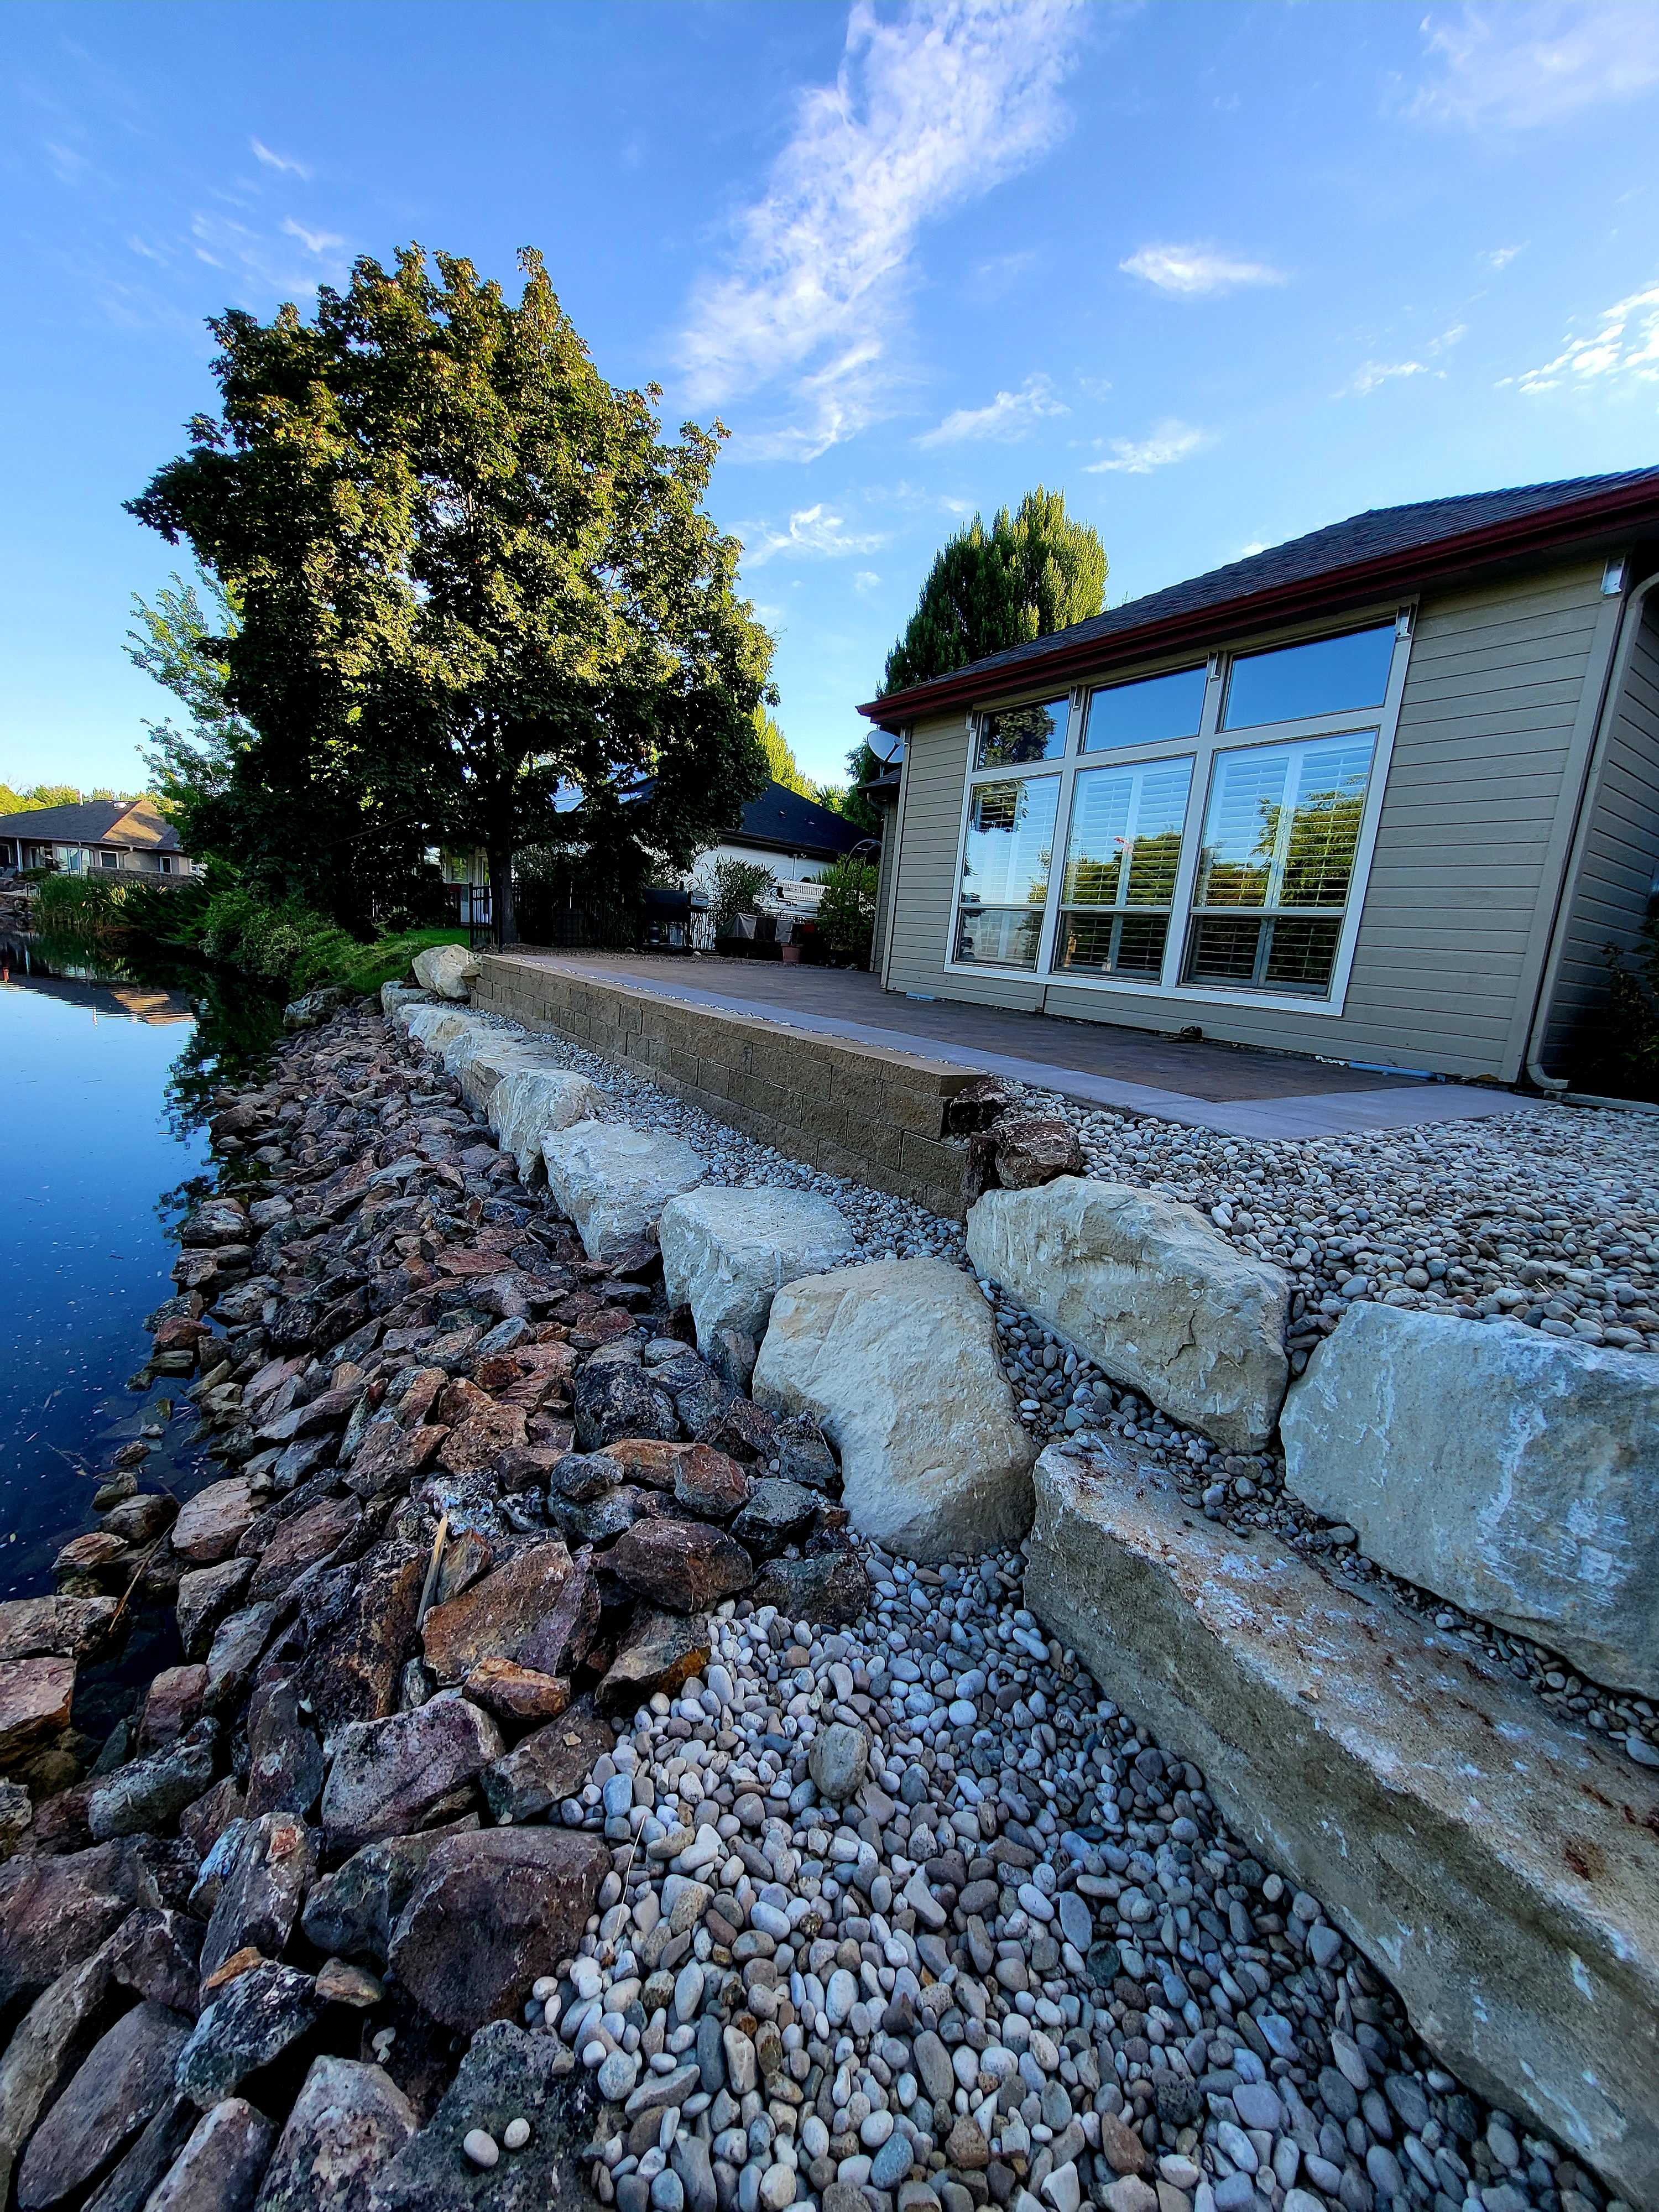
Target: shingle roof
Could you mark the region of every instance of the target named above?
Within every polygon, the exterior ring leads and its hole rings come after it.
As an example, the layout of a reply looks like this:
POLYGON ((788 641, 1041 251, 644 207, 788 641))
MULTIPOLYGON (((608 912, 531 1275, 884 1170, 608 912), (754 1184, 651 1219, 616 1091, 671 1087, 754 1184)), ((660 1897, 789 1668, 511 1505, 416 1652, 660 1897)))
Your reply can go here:
POLYGON ((773 781, 757 798, 746 805, 733 836, 780 848, 845 854, 866 834, 841 815, 773 781))
MULTIPOLYGON (((1632 505, 1623 495, 1649 490, 1659 502, 1659 467, 1446 497, 1363 513, 1134 600, 1047 636, 983 658, 935 680, 939 686, 1040 662, 1050 655, 1107 641, 1117 644, 1139 631, 1298 586, 1308 586, 1377 563, 1406 557, 1563 509, 1607 503, 1617 511, 1632 505)), ((889 696, 905 699, 926 695, 933 686, 925 684, 889 696)))
POLYGON ((33 841, 94 843, 108 842, 140 847, 147 850, 179 852, 181 848, 175 828, 163 817, 139 802, 96 800, 0 815, 0 835, 33 841))

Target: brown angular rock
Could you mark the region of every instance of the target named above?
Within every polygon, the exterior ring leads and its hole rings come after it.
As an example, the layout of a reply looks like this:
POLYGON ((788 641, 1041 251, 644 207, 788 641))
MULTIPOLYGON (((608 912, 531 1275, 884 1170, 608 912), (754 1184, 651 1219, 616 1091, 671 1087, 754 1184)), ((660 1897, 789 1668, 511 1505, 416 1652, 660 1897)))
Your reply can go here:
POLYGON ((700 1443, 689 1445, 675 1463, 672 1490, 677 1502, 694 1514, 725 1519, 738 1511, 748 1501, 751 1480, 741 1465, 728 1455, 700 1443))
POLYGON ((11 2176, 16 2157, 71 2070, 75 2054, 84 2050, 109 2007, 109 1948, 106 1945, 52 1981, 38 1996, 12 2033, 0 2057, 0 2203, 9 2203, 11 2176))
POLYGON ((139 1908, 127 1917, 106 1947, 111 1975, 116 1983, 180 2014, 194 2014, 199 1976, 198 1961, 203 1938, 202 1925, 187 1914, 167 1908, 139 1908))
MULTIPOLYGON (((392 1929, 432 1852, 452 1830, 394 1837, 360 1850, 335 1871, 315 1882, 307 1897, 301 1920, 307 1941, 318 1950, 353 1958, 368 1958, 383 1967, 392 1929)), ((476 1815, 467 1824, 476 1829, 476 1815)))
POLYGON ((274 2143, 276 2131, 269 2119, 245 2100, 234 2096, 221 2102, 203 2116, 145 2208, 145 2212, 248 2212, 274 2143))
POLYGON ((467 1698, 501 1721, 520 1726, 537 1726, 555 1719, 570 1705, 573 1690, 568 1676, 555 1676, 528 1668, 512 1660, 489 1656, 467 1674, 463 1686, 467 1698))
POLYGON ((606 1565, 630 1587, 660 1607, 684 1614, 702 1612, 747 1588, 755 1577, 750 1553, 721 1530, 704 1522, 655 1518, 637 1522, 621 1536, 607 1555, 606 1565))
POLYGON ((314 1833, 290 1814, 274 1812, 246 1822, 231 1865, 222 1883, 201 1947, 199 1972, 204 1983, 240 1949, 252 1945, 264 1957, 278 1958, 286 1946, 315 1871, 314 1833))
POLYGON ((501 1452, 527 1443, 526 1414, 522 1407, 490 1402, 487 1411, 476 1412, 448 1431, 437 1453, 438 1463, 454 1474, 478 1474, 488 1468, 501 1452))
POLYGON ((797 1560, 774 1560, 764 1567, 749 1594, 754 1606, 774 1605, 787 1619, 847 1625, 857 1620, 869 1607, 872 1595, 867 1575, 855 1551, 848 1543, 829 1541, 797 1560))
POLYGON ((1051 1182, 1061 1176, 1087 1176, 1089 1167, 1080 1140, 1072 1125, 1055 1116, 1009 1116, 998 1122, 994 1129, 996 1175, 1001 1188, 1012 1189, 1031 1188, 1051 1182))
POLYGON ((331 1849, 354 1850, 363 1844, 417 1827, 433 1810, 483 1771, 505 1749, 499 1730, 487 1715, 459 1696, 446 1695, 383 1721, 349 1725, 340 1733, 323 1796, 320 1817, 331 1849))
POLYGON ((563 1829, 495 1829, 448 1838, 434 1850, 392 1937, 389 1964, 404 1986, 430 2015, 459 2032, 471 2033, 492 2019, 518 2014, 534 1981, 576 1949, 611 1859, 599 1837, 563 1829))
POLYGON ((1152 2171, 1152 2160, 1138 2133, 1118 2116, 1107 2112, 1100 2114, 1100 2153, 1115 2175, 1143 2175, 1152 2171))
POLYGON ((520 1646, 518 1664, 555 1679, 568 1675, 586 1660, 599 1621, 601 1607, 598 1582, 585 1557, 577 1559, 560 1590, 551 1611, 520 1646))
POLYGON ((175 1518, 179 1509, 175 1500, 163 1493, 155 1492, 134 1496, 118 1503, 100 1513, 103 1530, 137 1547, 144 1547, 161 1534, 175 1518))
POLYGON ((309 1701, 317 1726, 326 1735, 347 1723, 386 1717, 397 1709, 398 1681, 404 1662, 416 1650, 416 1619, 426 1562, 424 1551, 394 1544, 380 1547, 362 1560, 332 1570, 307 1598, 303 1615, 307 1649, 296 1673, 296 1689, 309 1701))
POLYGON ((615 1732, 594 1711, 592 1702, 586 1698, 549 1724, 536 1730, 484 1771, 482 1786, 492 1814, 499 1824, 536 1820, 580 1790, 598 1759, 613 1748, 615 1732))
POLYGON ((68 1726, 77 1665, 72 1657, 42 1656, 0 1663, 0 1772, 17 1766, 68 1726))
POLYGON ((255 1565, 252 1559, 232 1557, 216 1564, 185 1573, 179 1582, 176 1602, 180 1642, 187 1658, 204 1657, 210 1644, 213 1632, 228 1613, 241 1602, 255 1565))
POLYGON ((86 1656, 103 1641, 113 1620, 118 1601, 110 1597, 79 1598, 49 1596, 11 1601, 0 1605, 0 1663, 35 1657, 77 1658, 86 1656))
POLYGON ((95 1576, 102 1583, 131 1572, 137 1560, 131 1547, 108 1531, 100 1529, 87 1532, 70 1540, 62 1547, 53 1559, 53 1571, 58 1575, 81 1574, 95 1576))
POLYGON ((240 1698, 276 1626, 278 1610, 276 1603, 269 1601, 240 1608, 225 1618, 216 1631, 207 1656, 208 1681, 205 1701, 210 1714, 233 1706, 240 1698))
POLYGON ((90 1955, 137 1905, 156 1906, 162 1901, 142 1846, 124 1838, 59 1856, 15 1858, 0 1867, 0 2008, 9 2007, 17 1996, 37 1990, 90 1955))
POLYGON ((233 1556, 258 1510, 246 1480, 239 1477, 212 1483, 185 1503, 172 1528, 170 1540, 174 1552, 197 1566, 215 1565, 233 1556))
POLYGON ((446 1604, 435 1607, 428 1614, 422 1631, 426 1659, 442 1682, 458 1681, 485 1658, 514 1658, 552 1611, 572 1567, 567 1546, 557 1540, 532 1546, 446 1604))
POLYGON ((594 1694, 599 1711, 617 1715, 631 1714, 659 1690, 670 1695, 695 1674, 702 1674, 710 1659, 711 1644, 706 1616, 684 1616, 644 1606, 639 1607, 611 1667, 594 1694))
POLYGON ((349 1485, 355 1492, 366 1498, 405 1485, 428 1465, 448 1431, 443 1425, 426 1425, 407 1430, 394 1421, 371 1422, 351 1462, 349 1485))
POLYGON ((409 2101, 379 2065, 323 2056, 313 2061, 272 2154, 258 2194, 257 2212, 354 2212, 363 2204, 374 2176, 417 2130, 418 2117, 409 2101))
POLYGON ((126 2014, 100 2039, 30 2141, 18 2171, 17 2197, 21 2212, 42 2212, 86 2185, 142 2130, 171 2094, 174 2066, 189 2033, 189 2021, 163 2007, 145 2001, 126 2014))
POLYGON ((161 1749, 173 1742, 202 1717, 208 1672, 203 1664, 190 1664, 162 1669, 152 1680, 140 1717, 137 1746, 142 1753, 161 1749))
POLYGON ((278 1596, 307 1568, 330 1557, 356 1529, 363 1510, 356 1497, 324 1500, 282 1523, 261 1554, 247 1590, 250 1599, 256 1603, 278 1596))
POLYGON ((688 1443, 647 1437, 624 1437, 607 1444, 592 1458, 600 1463, 614 1463, 629 1481, 663 1490, 672 1489, 679 1463, 695 1447, 688 1443))

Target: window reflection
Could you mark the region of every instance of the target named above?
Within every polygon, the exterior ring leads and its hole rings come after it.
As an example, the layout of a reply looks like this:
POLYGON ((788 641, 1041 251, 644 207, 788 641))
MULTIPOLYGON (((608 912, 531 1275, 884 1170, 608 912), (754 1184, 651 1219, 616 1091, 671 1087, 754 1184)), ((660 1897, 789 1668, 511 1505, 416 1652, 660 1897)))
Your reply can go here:
POLYGON ((1336 738, 1253 748, 1217 756, 1194 896, 1194 921, 1188 958, 1187 981, 1322 992, 1328 987, 1352 878, 1376 741, 1375 731, 1336 738))
POLYGON ((1055 968, 1154 981, 1160 973, 1180 860, 1182 832, 1192 772, 1190 758, 1133 768, 1092 769, 1078 774, 1061 886, 1063 906, 1054 957, 1055 968))
POLYGON ((975 769, 1012 767, 1060 757, 1065 751, 1069 712, 1069 697, 1003 710, 983 718, 975 758, 975 769))
POLYGON ((975 786, 972 791, 963 854, 956 958, 994 964, 1031 968, 1036 965, 1048 884, 1059 791, 1058 777, 1046 776, 975 786))
POLYGON ((1385 697, 1395 639, 1393 623, 1372 629, 1235 658, 1230 672, 1221 727, 1231 729, 1381 706, 1385 697))
POLYGON ((1206 671, 1200 667, 1097 690, 1090 697, 1082 750, 1091 753, 1196 736, 1200 725, 1206 684, 1206 671))

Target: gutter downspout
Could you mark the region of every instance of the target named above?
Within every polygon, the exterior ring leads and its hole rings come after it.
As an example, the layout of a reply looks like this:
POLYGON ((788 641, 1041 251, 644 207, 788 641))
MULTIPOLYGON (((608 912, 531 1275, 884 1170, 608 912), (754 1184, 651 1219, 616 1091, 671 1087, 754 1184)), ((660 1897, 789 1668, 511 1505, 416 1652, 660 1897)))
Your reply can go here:
POLYGON ((1556 979, 1560 934, 1567 908, 1569 885, 1577 882, 1585 807, 1605 751, 1610 720, 1609 708, 1620 697, 1647 596, 1659 583, 1659 570, 1630 591, 1621 613, 1619 637, 1604 671, 1592 742, 1587 752, 1576 802, 1565 860, 1559 882, 1523 1057, 1526 1077, 1543 1093, 1559 1097, 1570 1091, 1570 1079, 1548 1075, 1539 1063, 1541 1043, 1540 1031, 1556 979))

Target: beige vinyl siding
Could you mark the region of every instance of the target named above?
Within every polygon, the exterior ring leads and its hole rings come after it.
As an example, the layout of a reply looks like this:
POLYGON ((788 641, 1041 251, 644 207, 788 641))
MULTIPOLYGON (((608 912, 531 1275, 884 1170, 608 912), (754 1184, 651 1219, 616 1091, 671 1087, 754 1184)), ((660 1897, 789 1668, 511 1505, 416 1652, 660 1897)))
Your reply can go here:
POLYGON ((882 971, 890 916, 897 843, 897 807, 895 804, 884 810, 870 965, 871 971, 878 975, 882 971))
POLYGON ((1519 1072, 1514 1034, 1533 983, 1536 921, 1553 894, 1564 781, 1603 600, 1600 558, 1425 599, 1420 605, 1348 989, 1340 1017, 1277 1004, 1230 1006, 1153 990, 1101 992, 1052 981, 946 972, 943 960, 953 891, 967 747, 966 720, 922 725, 912 736, 911 776, 893 921, 893 988, 1164 1031, 1197 1024, 1215 1039, 1390 1066, 1512 1080, 1519 1072))
POLYGON ((1659 869, 1659 623, 1650 602, 1632 649, 1595 788, 1590 797, 1588 831, 1570 910, 1556 986, 1553 996, 1544 1061, 1553 1073, 1563 1060, 1569 1068, 1581 1033, 1606 1002, 1607 973, 1602 949, 1611 942, 1627 952, 1637 944, 1659 869))

